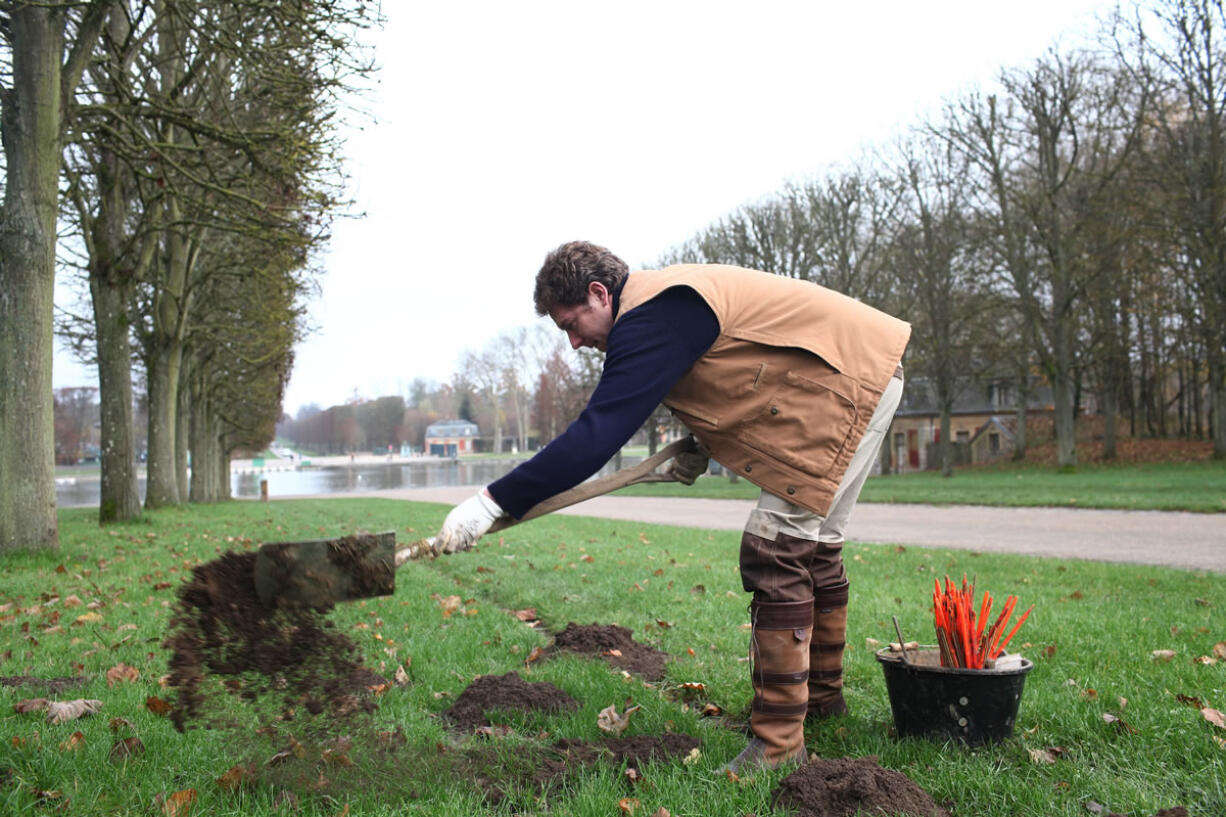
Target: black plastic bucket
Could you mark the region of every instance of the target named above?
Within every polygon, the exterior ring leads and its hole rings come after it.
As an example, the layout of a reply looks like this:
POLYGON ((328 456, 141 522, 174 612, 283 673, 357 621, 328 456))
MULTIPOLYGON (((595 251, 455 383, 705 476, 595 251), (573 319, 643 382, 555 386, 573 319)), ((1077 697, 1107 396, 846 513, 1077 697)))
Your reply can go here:
POLYGON ((907 663, 899 653, 884 649, 877 651, 876 656, 882 666, 897 733, 901 736, 926 737, 958 740, 970 746, 1008 738, 1012 735, 1026 676, 1033 667, 1032 662, 1024 658, 1016 668, 979 670, 940 667, 939 653, 935 647, 921 647, 917 650, 907 650, 907 663))

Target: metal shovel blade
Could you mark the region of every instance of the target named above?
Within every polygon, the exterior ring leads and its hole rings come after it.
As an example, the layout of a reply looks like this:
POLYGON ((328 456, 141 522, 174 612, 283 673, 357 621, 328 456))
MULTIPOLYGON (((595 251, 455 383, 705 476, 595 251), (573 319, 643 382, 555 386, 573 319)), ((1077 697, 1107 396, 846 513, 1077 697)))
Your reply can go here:
POLYGON ((394 594, 395 531, 378 533, 359 533, 339 538, 290 542, 266 543, 257 551, 254 569, 255 589, 263 605, 270 608, 280 605, 298 605, 324 610, 339 602, 394 594))

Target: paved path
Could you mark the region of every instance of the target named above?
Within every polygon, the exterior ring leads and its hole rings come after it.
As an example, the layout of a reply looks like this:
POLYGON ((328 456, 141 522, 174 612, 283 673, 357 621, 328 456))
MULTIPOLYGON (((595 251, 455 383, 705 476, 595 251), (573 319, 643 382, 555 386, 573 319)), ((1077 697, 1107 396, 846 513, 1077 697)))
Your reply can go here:
MULTIPOLYGON (((1042 556, 1157 565, 1226 572, 1226 514, 1049 508, 1016 508, 860 503, 854 512, 847 538, 861 542, 1018 553, 1042 556)), ((749 500, 609 496, 592 499, 558 513, 725 530, 740 530, 753 503, 749 500)), ((342 496, 369 496, 454 504, 473 495, 473 486, 380 491, 342 496)))

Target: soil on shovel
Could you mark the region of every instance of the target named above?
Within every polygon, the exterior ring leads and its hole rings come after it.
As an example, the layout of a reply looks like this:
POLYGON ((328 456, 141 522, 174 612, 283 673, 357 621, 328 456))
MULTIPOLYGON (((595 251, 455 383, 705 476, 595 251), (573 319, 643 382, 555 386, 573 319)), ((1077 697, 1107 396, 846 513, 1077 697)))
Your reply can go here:
POLYGON ((177 705, 171 718, 180 730, 196 719, 208 726, 225 725, 227 696, 236 695, 253 704, 269 704, 274 708, 267 714, 284 718, 301 708, 312 714, 343 718, 374 709, 367 688, 383 681, 359 664, 356 645, 324 618, 327 611, 298 606, 265 607, 256 595, 253 579, 255 554, 231 552, 194 569, 190 581, 181 586, 165 646, 171 651, 169 687, 177 692, 177 705), (208 682, 209 674, 225 681, 222 685, 208 682))
POLYGON ((879 766, 876 757, 814 759, 783 779, 773 794, 772 805, 776 808, 795 809, 795 817, 849 817, 856 814, 911 815, 915 817, 948 817, 948 813, 936 804, 931 796, 903 774, 879 766))
POLYGON ((557 650, 567 650, 582 654, 599 656, 616 668, 638 675, 647 681, 659 681, 665 677, 665 665, 670 655, 652 647, 633 641, 633 630, 615 625, 600 625, 595 623, 585 626, 570 622, 563 631, 556 635, 553 648, 557 650))
POLYGON ((471 731, 479 727, 491 725, 485 712, 496 710, 555 712, 572 711, 579 707, 579 703, 558 687, 547 682, 526 682, 514 671, 501 676, 489 675, 478 677, 463 691, 452 706, 442 714, 461 731, 471 731))

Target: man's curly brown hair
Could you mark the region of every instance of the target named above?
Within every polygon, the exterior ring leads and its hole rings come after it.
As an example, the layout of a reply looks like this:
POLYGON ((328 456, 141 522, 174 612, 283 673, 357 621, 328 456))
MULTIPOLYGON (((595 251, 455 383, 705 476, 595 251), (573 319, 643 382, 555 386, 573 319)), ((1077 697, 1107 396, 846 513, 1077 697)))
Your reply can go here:
POLYGON ((585 241, 574 241, 563 244, 549 253, 536 277, 534 296, 535 308, 538 315, 547 315, 556 306, 573 306, 587 303, 589 283, 600 282, 612 293, 628 275, 629 269, 626 263, 604 247, 585 241))

